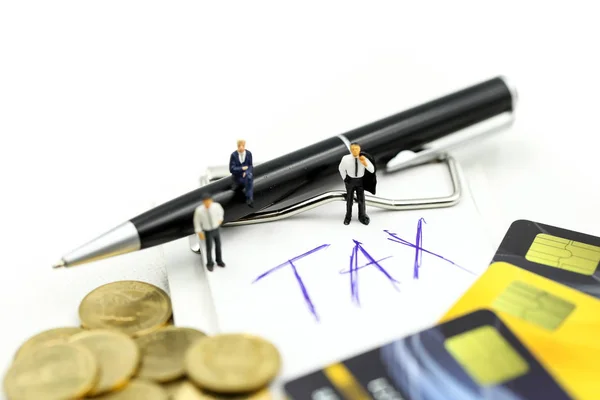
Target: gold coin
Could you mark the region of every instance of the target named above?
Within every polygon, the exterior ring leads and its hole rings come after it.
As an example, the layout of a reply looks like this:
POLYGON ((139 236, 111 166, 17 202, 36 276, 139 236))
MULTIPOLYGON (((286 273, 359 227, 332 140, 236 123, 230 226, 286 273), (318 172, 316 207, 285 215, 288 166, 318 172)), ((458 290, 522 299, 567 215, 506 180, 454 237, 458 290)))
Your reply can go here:
POLYGON ((179 380, 164 384, 162 386, 167 392, 170 400, 273 400, 268 388, 255 393, 235 395, 223 395, 215 393, 211 393, 201 390, 191 382, 184 378, 179 380))
POLYGON ((176 394, 182 386, 190 382, 185 378, 181 378, 176 380, 164 383, 161 384, 161 386, 167 393, 169 397, 169 399, 174 399, 176 394))
POLYGON ((28 352, 40 346, 53 344, 66 343, 71 336, 75 334, 83 331, 83 329, 78 327, 63 327, 47 330, 39 333, 33 336, 21 345, 15 354, 14 359, 16 360, 28 352))
POLYGON ((210 397, 206 397, 205 394, 189 381, 185 381, 178 389, 173 395, 172 400, 206 400, 213 399, 210 397))
POLYGON ((94 398, 96 400, 169 400, 167 393, 162 387, 155 383, 148 381, 140 380, 136 379, 127 384, 124 388, 118 391, 108 393, 94 398))
POLYGON ((83 327, 90 329, 105 329, 118 330, 131 336, 141 335, 155 330, 166 324, 172 314, 171 302, 166 292, 155 286, 144 282, 134 281, 118 281, 98 287, 88 294, 82 301, 79 308, 79 314, 83 327))
POLYGON ((72 344, 58 344, 54 345, 39 347, 36 351, 25 354, 12 365, 7 374, 4 381, 5 390, 8 398, 23 400, 36 400, 71 399, 80 398, 87 394, 93 387, 97 380, 98 367, 94 355, 84 347, 72 344))
POLYGON ((99 377, 97 382, 88 395, 95 395, 124 387, 135 373, 138 367, 140 359, 140 351, 134 340, 127 335, 121 332, 105 330, 94 330, 92 331, 85 331, 71 337, 70 342, 80 345, 85 347, 93 353, 98 363, 99 371, 99 377))
POLYGON ((148 379, 158 382, 166 382, 175 380, 185 375, 184 361, 186 352, 190 346, 200 339, 206 337, 206 334, 195 329, 170 326, 138 337, 135 340, 141 351, 142 357, 140 368, 137 374, 140 378, 148 379))
POLYGON ((219 393, 234 393, 253 392, 266 386, 277 374, 281 366, 281 360, 280 353, 274 345, 263 339, 255 336, 243 334, 221 334, 223 335, 210 336, 197 342, 188 350, 185 360, 185 366, 188 378, 201 388, 219 393))
POLYGON ((173 400, 272 400, 271 392, 267 389, 261 390, 259 392, 239 394, 221 394, 204 391, 202 391, 190 383, 190 386, 183 386, 180 390, 173 398, 173 400))
POLYGON ((248 400, 272 400, 273 398, 271 393, 269 389, 265 387, 265 389, 259 391, 252 394, 247 397, 248 400))

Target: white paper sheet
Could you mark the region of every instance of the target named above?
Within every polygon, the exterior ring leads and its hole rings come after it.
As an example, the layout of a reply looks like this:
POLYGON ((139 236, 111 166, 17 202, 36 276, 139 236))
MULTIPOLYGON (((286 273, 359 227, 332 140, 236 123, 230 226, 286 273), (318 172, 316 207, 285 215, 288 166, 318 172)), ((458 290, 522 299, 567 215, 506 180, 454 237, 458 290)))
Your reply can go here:
POLYGON ((190 249, 188 238, 184 238, 179 240, 162 245, 164 251, 166 268, 168 276, 171 299, 173 306, 173 317, 175 326, 194 328, 202 331, 209 335, 219 333, 213 300, 206 276, 207 272, 201 260, 201 255, 193 253, 190 249))
MULTIPOLYGON (((434 324, 486 268, 493 255, 493 248, 482 232, 477 211, 469 194, 467 185, 463 185, 463 198, 459 204, 451 208, 410 211, 389 211, 367 208, 372 222, 366 227, 357 221, 357 205, 354 206, 354 218, 349 226, 343 225, 345 203, 333 203, 279 222, 227 228, 222 228, 223 256, 227 266, 207 273, 219 329, 223 332, 247 332, 260 335, 272 341, 280 350, 284 364, 279 380, 288 380, 434 324), (358 252, 357 273, 349 274, 351 254, 358 252), (296 257, 319 246, 323 247, 300 260, 296 257), (281 268, 254 282, 260 275, 282 264, 281 268), (360 268, 370 262, 364 251, 379 263, 360 268), (392 241, 391 233, 407 243, 403 244, 392 241), (420 240, 419 253, 414 246, 420 240), (306 294, 299 283, 300 277, 306 294)), ((452 192, 447 168, 441 163, 390 175, 378 174, 378 196, 390 198, 403 198, 444 196, 452 192)))

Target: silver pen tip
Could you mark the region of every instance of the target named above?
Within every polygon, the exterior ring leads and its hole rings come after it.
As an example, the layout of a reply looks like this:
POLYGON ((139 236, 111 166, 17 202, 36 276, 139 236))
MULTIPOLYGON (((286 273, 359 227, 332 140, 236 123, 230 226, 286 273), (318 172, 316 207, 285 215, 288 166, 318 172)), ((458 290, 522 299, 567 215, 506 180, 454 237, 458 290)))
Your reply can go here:
POLYGON ((52 266, 54 269, 59 268, 67 266, 66 265, 64 261, 65 260, 60 260, 60 261, 56 263, 52 266))

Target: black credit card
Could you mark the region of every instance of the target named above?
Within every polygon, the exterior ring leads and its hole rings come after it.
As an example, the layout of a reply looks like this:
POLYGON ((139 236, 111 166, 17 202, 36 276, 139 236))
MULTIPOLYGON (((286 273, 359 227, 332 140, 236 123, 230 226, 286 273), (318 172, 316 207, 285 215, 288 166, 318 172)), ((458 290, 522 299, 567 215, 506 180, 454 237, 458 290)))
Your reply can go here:
POLYGON ((504 261, 580 291, 600 299, 600 272, 598 266, 600 262, 600 238, 590 235, 543 224, 526 220, 517 220, 511 224, 492 261, 504 261))
POLYGON ((345 399, 358 400, 379 399, 402 400, 507 400, 572 399, 500 319, 491 310, 479 310, 449 321, 330 366, 285 384, 286 392, 290 400, 326 400, 345 399))

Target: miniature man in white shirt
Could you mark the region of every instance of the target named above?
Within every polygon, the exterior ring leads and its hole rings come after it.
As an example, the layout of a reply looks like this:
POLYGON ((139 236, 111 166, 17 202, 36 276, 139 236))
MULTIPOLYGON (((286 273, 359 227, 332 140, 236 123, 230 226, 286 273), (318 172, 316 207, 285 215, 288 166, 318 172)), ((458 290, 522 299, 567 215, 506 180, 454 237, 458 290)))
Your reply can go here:
MULTIPOLYGON (((346 189, 346 213, 344 221, 345 226, 349 224, 352 216, 352 209, 355 192, 358 202, 358 220, 365 225, 369 224, 370 220, 365 210, 365 176, 371 178, 370 182, 373 181, 375 170, 373 163, 367 158, 366 153, 361 153, 361 148, 359 144, 355 143, 351 143, 350 148, 351 153, 343 157, 339 165, 339 171, 341 176, 344 181, 346 189)), ((373 189, 369 189, 372 193, 374 190, 374 185, 373 189)))
POLYGON ((216 260, 218 266, 225 267, 225 264, 222 259, 220 231, 220 227, 223 221, 224 215, 224 211, 222 207, 219 203, 213 201, 211 196, 207 194, 202 197, 203 204, 197 207, 194 213, 194 229, 201 241, 206 239, 207 262, 206 266, 209 271, 213 271, 214 265, 212 257, 212 245, 215 244, 216 260))

